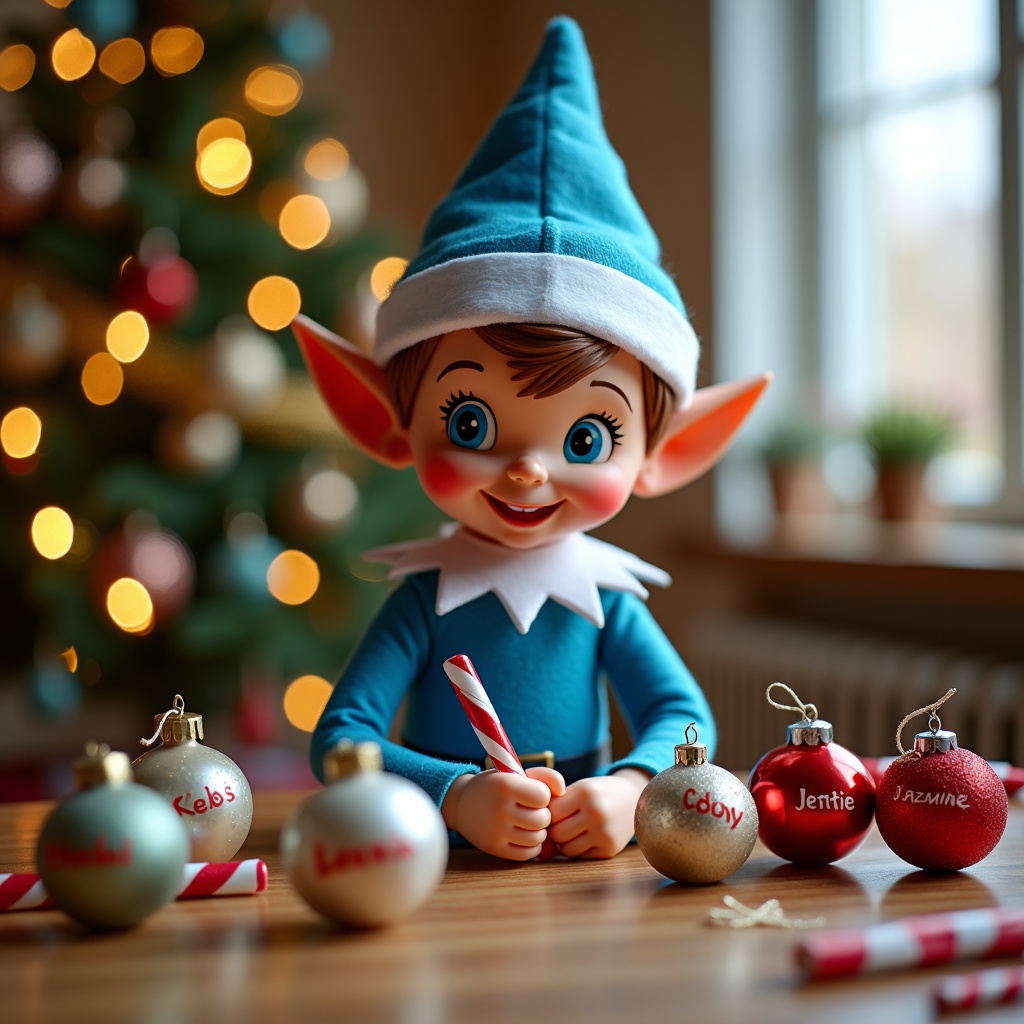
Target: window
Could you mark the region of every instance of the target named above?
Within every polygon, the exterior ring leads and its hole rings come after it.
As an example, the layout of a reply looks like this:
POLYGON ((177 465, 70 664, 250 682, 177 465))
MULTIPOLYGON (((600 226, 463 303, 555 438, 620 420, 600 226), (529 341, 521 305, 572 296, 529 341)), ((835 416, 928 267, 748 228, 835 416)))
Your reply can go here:
MULTIPOLYGON (((934 499, 964 515, 1019 519, 1024 512, 1021 482, 1021 379, 1018 80, 1021 51, 1014 0, 727 0, 713 5, 716 220, 716 362, 721 379, 773 367, 778 383, 762 414, 761 431, 796 408, 842 433, 885 405, 929 405, 951 411, 960 427, 956 449, 935 462, 928 477, 934 499)), ((828 461, 829 479, 840 498, 855 502, 871 485, 862 457, 840 443, 828 461)), ((723 474, 723 488, 737 487, 741 473, 736 468, 723 474)))

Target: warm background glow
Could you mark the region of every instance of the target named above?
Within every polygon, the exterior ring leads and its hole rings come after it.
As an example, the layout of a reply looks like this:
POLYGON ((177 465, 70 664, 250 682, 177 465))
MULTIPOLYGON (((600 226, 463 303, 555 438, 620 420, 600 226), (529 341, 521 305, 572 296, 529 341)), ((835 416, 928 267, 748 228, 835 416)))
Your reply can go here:
POLYGON ((106 334, 106 343, 108 351, 121 363, 130 363, 139 358, 145 350, 149 342, 150 334, 146 319, 139 313, 133 310, 127 310, 115 316, 108 326, 106 334))
POLYGON ((81 385, 86 398, 95 405, 107 405, 115 401, 120 395, 123 385, 123 373, 120 363, 108 352, 103 351, 95 354, 89 358, 82 370, 81 385))
POLYGON ((49 506, 38 511, 32 520, 31 535, 34 547, 43 557, 53 560, 63 557, 71 548, 74 538, 74 528, 71 518, 66 511, 56 506, 49 506))
POLYGON ((152 38, 150 50, 152 61, 157 70, 167 76, 182 74, 192 70, 198 63, 202 57, 204 50, 203 40, 193 29, 182 26, 171 26, 157 31, 152 38))
POLYGON ((114 582, 108 589, 106 603, 108 613, 115 624, 126 632, 137 633, 146 632, 153 625, 153 602, 146 588, 138 581, 128 576, 114 582))
POLYGON ((267 330, 279 330, 289 325, 301 309, 301 296, 297 285, 288 278, 274 275, 262 279, 255 284, 249 293, 247 306, 249 314, 257 324, 267 330))
POLYGON ((310 674, 301 676, 290 683, 285 691, 283 702, 285 715, 290 724, 303 732, 312 732, 332 692, 332 686, 327 680, 319 676, 310 674))
POLYGON ((12 458, 26 458, 35 453, 41 440, 42 424, 40 417, 31 409, 23 406, 14 409, 7 413, 0 424, 0 444, 6 454, 12 458))
POLYGON ((145 50, 137 40, 130 38, 122 38, 107 44, 101 52, 99 59, 99 68, 103 74, 120 84, 131 82, 141 74, 145 68, 145 50))
POLYGON ((240 139, 232 137, 219 137, 204 147, 197 157, 197 172, 201 183, 208 191, 224 195, 231 194, 240 190, 247 182, 252 166, 252 154, 245 142, 240 139))
POLYGON ((292 69, 283 65, 259 67, 249 75, 245 85, 245 99, 257 111, 272 116, 277 116, 287 113, 297 104, 302 94, 302 78, 292 69))
POLYGON ((53 68, 58 77, 68 81, 73 81, 84 77, 91 69, 95 61, 96 53, 94 44, 77 29, 70 29, 59 37, 54 44, 51 55, 53 68))
POLYGON ((292 549, 282 552, 272 562, 267 573, 267 585, 272 595, 284 604, 297 605, 308 601, 314 594, 319 586, 320 576, 319 569, 316 563, 311 557, 300 551, 292 549))
POLYGON ((301 250, 312 248, 324 240, 330 230, 330 215, 324 202, 316 196, 302 194, 294 197, 286 201, 279 218, 279 229, 282 236, 289 245, 301 250))
POLYGON ((23 87, 31 78, 35 68, 35 56, 31 48, 24 44, 13 44, 0 51, 0 87, 6 91, 12 92, 23 87))
POLYGON ((408 261, 398 257, 387 257, 376 264, 371 271, 370 282, 371 291, 378 301, 383 302, 388 296, 408 265, 408 261))
POLYGON ((307 152, 304 161, 304 168, 311 177, 323 181, 329 181, 343 176, 349 168, 350 158, 347 150, 343 144, 334 138, 326 138, 312 145, 307 152))

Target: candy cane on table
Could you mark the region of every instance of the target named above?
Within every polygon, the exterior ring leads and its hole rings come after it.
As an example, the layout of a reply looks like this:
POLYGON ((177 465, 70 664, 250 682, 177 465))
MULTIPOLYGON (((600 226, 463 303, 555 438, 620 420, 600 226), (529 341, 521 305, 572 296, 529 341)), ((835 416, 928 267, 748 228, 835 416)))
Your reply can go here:
POLYGON ((1024 966, 1002 967, 943 978, 931 989, 934 1008, 941 1013, 1024 1001, 1024 966))
POLYGON ((466 655, 458 654, 446 660, 443 667, 482 746, 499 772, 512 773, 525 776, 525 772, 511 743, 502 726, 471 660, 466 655))
MULTIPOLYGON (((240 861, 217 863, 196 862, 185 864, 182 884, 177 896, 178 900, 237 895, 250 895, 264 891, 268 884, 267 866, 260 858, 240 861)), ((46 892, 39 875, 31 873, 0 873, 0 912, 54 908, 55 904, 46 892)))
POLYGON ((795 948, 797 962, 808 978, 816 979, 931 966, 959 960, 986 959, 1024 953, 1024 909, 980 908, 975 909, 905 918, 860 928, 824 931, 804 937, 795 948))

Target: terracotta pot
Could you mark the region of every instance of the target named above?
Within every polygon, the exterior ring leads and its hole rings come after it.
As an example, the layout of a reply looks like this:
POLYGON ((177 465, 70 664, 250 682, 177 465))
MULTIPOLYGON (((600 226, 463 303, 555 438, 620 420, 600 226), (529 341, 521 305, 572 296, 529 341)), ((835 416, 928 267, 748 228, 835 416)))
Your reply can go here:
POLYGON ((883 465, 879 467, 876 488, 878 507, 881 517, 888 521, 901 521, 931 518, 934 510, 927 498, 924 485, 925 464, 908 463, 883 465))
POLYGON ((825 509, 827 502, 820 469, 817 461, 800 461, 802 462, 772 464, 768 467, 770 483, 776 512, 781 516, 820 513, 825 509))

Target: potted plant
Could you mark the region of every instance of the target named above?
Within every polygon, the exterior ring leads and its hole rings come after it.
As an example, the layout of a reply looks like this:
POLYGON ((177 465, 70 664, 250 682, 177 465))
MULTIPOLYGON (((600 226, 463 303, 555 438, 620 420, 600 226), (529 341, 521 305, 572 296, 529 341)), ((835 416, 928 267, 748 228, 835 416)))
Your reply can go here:
POLYGON ((760 449, 760 456, 768 471, 775 507, 779 515, 820 511, 824 500, 820 463, 824 445, 824 431, 819 423, 806 418, 790 417, 778 422, 760 449))
POLYGON ((951 445, 956 435, 954 419, 942 409, 923 407, 893 406, 877 411, 862 427, 861 438, 873 454, 877 472, 876 494, 881 515, 886 520, 906 520, 924 517, 929 508, 924 487, 924 475, 929 462, 951 445))

